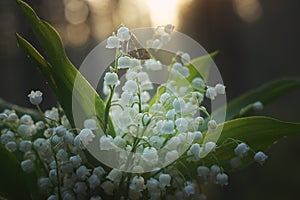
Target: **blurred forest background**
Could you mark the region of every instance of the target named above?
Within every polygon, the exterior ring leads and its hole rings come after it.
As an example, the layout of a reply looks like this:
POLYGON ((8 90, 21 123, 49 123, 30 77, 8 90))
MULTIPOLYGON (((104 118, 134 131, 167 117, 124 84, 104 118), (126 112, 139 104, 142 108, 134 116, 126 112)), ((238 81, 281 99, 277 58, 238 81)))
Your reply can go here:
MULTIPOLYGON (((224 82, 227 87, 227 98, 230 100, 248 90, 274 79, 284 77, 300 77, 300 63, 299 59, 300 33, 299 21, 300 17, 300 0, 294 0, 134 0, 26 0, 42 18, 50 22, 61 34, 68 56, 75 66, 79 66, 87 54, 100 42, 106 38, 122 23, 131 28, 150 26, 171 23, 175 24, 176 30, 184 33, 196 40, 209 52, 216 50, 220 52, 215 61, 223 77, 224 82)), ((292 137, 281 140, 268 151, 269 160, 262 168, 255 163, 242 171, 231 173, 229 186, 224 187, 214 186, 208 188, 208 198, 215 200, 264 200, 268 199, 277 200, 289 200, 299 196, 300 160, 300 137, 292 137)), ((22 106, 31 107, 28 101, 27 94, 33 89, 38 89, 44 92, 44 101, 42 105, 44 109, 55 105, 55 98, 39 72, 26 56, 17 46, 15 35, 16 31, 37 46, 34 36, 29 26, 14 0, 0 0, 0 65, 0 86, 1 98, 22 106)), ((300 91, 296 91, 265 107, 263 111, 256 113, 270 116, 287 121, 300 121, 300 91)))

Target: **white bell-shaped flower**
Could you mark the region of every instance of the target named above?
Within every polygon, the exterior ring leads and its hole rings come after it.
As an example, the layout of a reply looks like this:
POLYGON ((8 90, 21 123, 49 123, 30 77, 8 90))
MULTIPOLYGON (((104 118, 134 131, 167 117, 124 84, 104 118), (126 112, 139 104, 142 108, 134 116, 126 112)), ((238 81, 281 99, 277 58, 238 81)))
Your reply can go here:
POLYGON ((43 98, 42 97, 43 93, 40 91, 31 91, 31 93, 27 96, 29 97, 29 101, 34 105, 38 105, 42 102, 43 98))
POLYGON ((168 43, 171 39, 171 38, 170 34, 166 33, 163 33, 160 37, 160 41, 164 44, 168 43))
POLYGON ((147 70, 150 70, 157 71, 162 69, 162 65, 160 61, 157 61, 153 59, 148 59, 150 60, 146 60, 144 64, 147 70))
POLYGON ((126 41, 130 40, 131 36, 130 32, 128 28, 123 26, 124 27, 120 27, 117 32, 117 37, 122 41, 126 41))
POLYGON ((113 140, 113 144, 120 148, 123 148, 121 149, 125 148, 126 144, 126 142, 122 137, 118 136, 116 136, 113 140))
POLYGON ((127 73, 125 75, 127 80, 133 80, 137 79, 137 77, 138 73, 134 71, 127 71, 127 73))
POLYGON ((132 59, 131 58, 127 56, 122 56, 124 57, 120 57, 118 60, 118 69, 126 69, 130 68, 132 63, 132 59))
POLYGON ((166 145, 165 146, 167 149, 172 150, 176 150, 178 146, 181 142, 180 138, 177 136, 175 136, 173 137, 167 141, 166 145))
POLYGON ((155 135, 155 136, 150 137, 149 142, 151 146, 157 148, 155 149, 160 149, 162 146, 165 140, 165 138, 161 137, 155 135))
POLYGON ((168 24, 164 26, 164 31, 167 33, 171 34, 173 31, 175 27, 175 26, 171 24, 168 24))
POLYGON ((217 95, 217 93, 215 89, 216 88, 211 87, 208 87, 207 91, 206 89, 206 97, 212 100, 214 100, 217 95))
POLYGON ((174 126, 174 122, 171 120, 165 120, 162 122, 162 126, 160 131, 161 133, 162 134, 173 134, 175 131, 174 126))
POLYGON ((23 170, 23 171, 28 173, 34 170, 35 166, 32 160, 28 159, 21 162, 21 167, 23 170))
POLYGON ((108 72, 105 74, 104 80, 104 84, 107 85, 113 86, 118 84, 119 83, 118 76, 116 73, 108 72))
POLYGON ((91 141, 92 143, 93 138, 95 138, 95 136, 91 129, 84 128, 86 129, 83 129, 80 131, 79 136, 84 146, 88 145, 91 141))
POLYGON ((184 77, 186 78, 187 77, 190 75, 189 69, 186 67, 182 66, 182 64, 177 62, 173 64, 172 71, 173 72, 176 74, 178 74, 178 73, 184 77))
POLYGON ((244 143, 239 143, 241 144, 238 144, 234 150, 235 154, 240 157, 242 158, 242 157, 246 156, 248 152, 250 149, 248 145, 244 143))
POLYGON ((196 160, 197 158, 198 160, 201 149, 200 145, 197 143, 193 143, 195 144, 192 144, 189 150, 189 151, 191 154, 192 155, 193 155, 196 160))
POLYGON ((166 117, 170 120, 174 120, 176 114, 175 109, 170 109, 172 110, 168 110, 166 114, 166 117))
POLYGON ((11 152, 15 152, 16 151, 18 147, 16 142, 12 141, 11 141, 7 143, 6 143, 5 147, 7 147, 5 148, 11 152))
POLYGON ((215 86, 215 90, 217 94, 225 94, 225 86, 222 84, 218 84, 215 86))
POLYGON ((148 74, 145 72, 140 72, 137 74, 137 78, 139 82, 143 82, 148 81, 150 80, 148 74))
POLYGON ((195 131, 194 134, 194 141, 196 142, 200 142, 202 139, 202 135, 201 131, 195 131))
POLYGON ((142 103, 144 103, 148 102, 151 98, 150 94, 148 93, 150 92, 144 91, 143 93, 142 91, 141 98, 142 103))
POLYGON ((116 36, 111 36, 107 39, 107 43, 106 48, 112 49, 113 48, 119 48, 121 47, 120 43, 120 39, 116 36))
POLYGON ((189 54, 187 53, 183 53, 181 56, 181 60, 184 65, 188 64, 189 63, 191 59, 189 54))
POLYGON ((30 150, 31 150, 32 144, 33 143, 29 140, 22 140, 19 144, 19 150, 25 153, 26 152, 30 150))
POLYGON ((171 95, 168 93, 167 92, 163 93, 160 97, 159 102, 160 100, 160 103, 164 104, 165 102, 165 104, 171 101, 170 100, 171 95))
POLYGON ((175 122, 176 128, 179 132, 183 132, 187 131, 188 127, 188 121, 184 118, 177 118, 175 122))
POLYGON ((175 161, 179 158, 179 154, 177 150, 173 150, 168 152, 167 151, 165 158, 166 163, 171 163, 175 161))
POLYGON ((87 188, 87 186, 85 182, 77 182, 74 186, 73 191, 78 195, 82 195, 86 194, 87 188))
POLYGON ((156 39, 152 41, 151 48, 156 49, 160 49, 162 45, 161 41, 158 39, 156 39))
POLYGON ((76 171, 77 178, 80 180, 85 180, 90 174, 90 170, 86 168, 87 167, 83 165, 79 167, 76 171))
POLYGON ((141 83, 140 88, 140 89, 144 91, 145 90, 150 90, 154 89, 153 83, 150 81, 145 81, 141 83))
POLYGON ((188 182, 186 186, 184 188, 184 193, 186 197, 189 197, 194 195, 195 193, 195 184, 190 182, 188 182))
POLYGON ((133 94, 136 94, 138 89, 138 86, 136 82, 137 81, 129 80, 128 81, 127 80, 122 88, 123 91, 133 94))
POLYGON ((71 156, 69 159, 71 163, 74 168, 78 168, 81 164, 82 163, 82 159, 81 159, 80 155, 74 155, 76 156, 71 156))
POLYGON ((208 167, 204 166, 200 166, 197 168, 197 172, 198 176, 203 177, 207 177, 209 175, 209 171, 210 172, 208 167))
POLYGON ((206 153, 210 153, 210 152, 215 150, 216 146, 216 143, 214 142, 207 142, 206 144, 205 142, 204 151, 206 153))
POLYGON ((131 63, 130 70, 138 71, 142 69, 141 60, 134 58, 132 58, 131 63))
POLYGON ((216 182, 222 186, 227 185, 228 185, 228 175, 224 173, 219 173, 216 177, 216 182))
POLYGON ((144 183, 145 183, 144 180, 145 179, 141 176, 134 176, 132 180, 130 185, 130 189, 134 190, 138 192, 139 192, 143 191, 146 187, 144 183))
POLYGON ((100 181, 97 175, 94 174, 90 176, 87 181, 89 185, 89 186, 91 189, 95 189, 96 187, 100 185, 100 181))
POLYGON ((210 174, 211 176, 215 176, 219 173, 221 172, 221 168, 217 165, 215 164, 211 166, 210 169, 210 174))
POLYGON ((84 121, 84 127, 90 129, 90 130, 94 130, 98 129, 98 127, 97 123, 95 119, 88 119, 84 121))
POLYGON ((268 157, 268 156, 263 153, 263 152, 260 151, 256 153, 254 157, 254 160, 260 164, 262 165, 268 157))
POLYGON ((262 102, 258 101, 253 104, 253 109, 256 110, 262 110, 263 109, 263 105, 262 102))
POLYGON ((147 181, 147 182, 146 186, 149 192, 150 191, 151 193, 156 191, 159 190, 159 186, 158 188, 159 184, 159 181, 155 180, 157 179, 151 178, 147 181))
POLYGON ((160 173, 159 179, 159 183, 161 188, 165 188, 166 186, 170 186, 171 178, 172 177, 168 174, 166 174, 162 173, 161 175, 160 173))
POLYGON ((107 136, 102 136, 100 139, 100 150, 109 150, 114 149, 113 140, 113 138, 109 135, 107 136))
POLYGON ((147 164, 151 166, 156 164, 158 161, 158 157, 157 150, 153 147, 149 148, 151 147, 146 147, 143 151, 141 158, 142 156, 142 158, 146 163, 147 164))
POLYGON ((193 88, 201 90, 202 89, 205 87, 205 83, 203 79, 199 77, 197 77, 193 79, 191 84, 193 88))
POLYGON ((122 172, 116 169, 112 169, 106 177, 108 179, 114 182, 118 182, 120 181, 122 176, 122 172))
POLYGON ((207 125, 209 130, 215 130, 216 129, 218 125, 216 121, 215 120, 211 120, 207 123, 209 124, 207 125))
POLYGON ((185 102, 183 98, 177 98, 179 99, 175 99, 173 103, 174 108, 176 113, 182 113, 184 110, 185 106, 185 102))

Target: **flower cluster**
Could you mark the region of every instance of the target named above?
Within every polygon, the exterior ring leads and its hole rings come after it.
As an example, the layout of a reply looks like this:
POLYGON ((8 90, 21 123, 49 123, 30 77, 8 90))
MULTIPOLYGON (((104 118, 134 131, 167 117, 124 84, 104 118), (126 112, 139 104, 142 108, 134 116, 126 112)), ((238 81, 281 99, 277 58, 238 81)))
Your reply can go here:
POLYGON ((60 115, 57 108, 53 108, 43 113, 45 119, 40 121, 34 122, 31 116, 26 114, 20 117, 12 110, 6 110, 1 114, 3 121, 2 125, 5 127, 1 132, 1 143, 8 150, 22 156, 22 160, 20 164, 24 172, 29 173, 35 173, 39 174, 38 183, 41 195, 51 200, 58 199, 101 199, 101 196, 96 192, 101 186, 99 181, 104 179, 105 170, 100 166, 91 168, 83 151, 85 143, 90 142, 94 136, 93 132, 97 127, 94 119, 89 119, 84 122, 84 129, 78 131, 78 134, 74 134, 65 115, 60 115))
MULTIPOLYGON (((235 155, 228 164, 233 168, 239 168, 243 163, 243 158, 253 155, 253 159, 262 165, 268 157, 262 152, 255 152, 244 142, 231 139, 221 144, 205 140, 206 135, 201 131, 206 129, 212 131, 217 130, 219 124, 209 113, 203 103, 206 98, 212 102, 220 95, 225 94, 225 86, 221 83, 209 86, 202 77, 194 77, 189 83, 191 56, 185 52, 179 52, 175 55, 170 65, 165 66, 158 60, 153 57, 146 59, 131 56, 130 52, 122 51, 122 45, 131 40, 132 34, 127 27, 121 26, 116 33, 108 38, 106 47, 110 49, 116 49, 116 59, 115 64, 104 76, 103 91, 107 96, 105 118, 100 121, 95 117, 82 121, 83 129, 72 128, 61 108, 53 108, 42 113, 43 119, 36 122, 28 115, 19 116, 12 110, 6 110, 0 114, 1 138, 0 142, 8 150, 22 156, 21 165, 24 172, 38 174, 38 185, 42 196, 50 200, 61 199, 85 199, 98 200, 112 197, 122 199, 162 199, 166 198, 187 199, 207 199, 201 190, 201 185, 208 181, 223 186, 228 184, 228 175, 220 165, 215 155, 219 148, 225 145, 235 146, 232 151, 235 155), (110 168, 100 163, 96 166, 88 157, 87 146, 97 138, 100 151, 116 151, 119 168, 110 168), (158 71, 164 68, 168 69, 169 74, 168 81, 158 87, 152 84, 148 71, 158 71), (111 119, 116 133, 113 137, 108 127, 109 118, 111 119), (209 156, 216 160, 208 165, 202 160, 209 156), (125 82, 119 79, 120 69, 125 75, 125 82)), ((148 49, 158 49, 171 40, 171 35, 174 28, 171 24, 158 27, 153 37, 148 43, 148 49)), ((42 101, 42 92, 33 90, 28 96, 31 103, 41 112, 39 105, 42 101)), ((256 107, 261 107, 257 102, 256 107)))

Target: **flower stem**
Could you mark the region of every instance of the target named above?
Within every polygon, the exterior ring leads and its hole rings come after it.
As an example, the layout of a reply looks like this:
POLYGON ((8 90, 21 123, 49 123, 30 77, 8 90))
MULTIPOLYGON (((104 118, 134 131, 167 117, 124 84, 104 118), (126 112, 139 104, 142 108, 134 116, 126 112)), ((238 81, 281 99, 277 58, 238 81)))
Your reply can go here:
POLYGON ((110 87, 111 92, 110 93, 109 99, 107 100, 105 109, 104 124, 104 134, 107 136, 108 133, 107 132, 108 124, 109 112, 111 105, 112 98, 114 93, 115 86, 111 86, 113 87, 110 87))
POLYGON ((55 151, 52 146, 52 141, 53 137, 52 135, 50 148, 51 150, 55 161, 56 167, 57 183, 58 195, 58 199, 61 200, 62 200, 61 189, 59 174, 58 166, 58 162, 55 151))
POLYGON ((54 122, 55 124, 60 125, 58 124, 60 123, 55 120, 46 116, 41 109, 39 105, 36 105, 37 108, 39 112, 44 118, 54 122))

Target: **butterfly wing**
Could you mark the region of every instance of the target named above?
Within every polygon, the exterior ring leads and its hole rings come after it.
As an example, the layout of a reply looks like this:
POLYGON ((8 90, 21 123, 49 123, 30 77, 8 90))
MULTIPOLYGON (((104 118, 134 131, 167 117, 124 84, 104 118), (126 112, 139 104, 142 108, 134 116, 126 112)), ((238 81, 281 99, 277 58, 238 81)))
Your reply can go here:
POLYGON ((122 51, 129 54, 130 56, 135 58, 137 59, 144 60, 149 59, 151 58, 151 54, 144 48, 142 46, 134 34, 131 31, 131 37, 129 41, 123 43, 122 47, 122 51))

